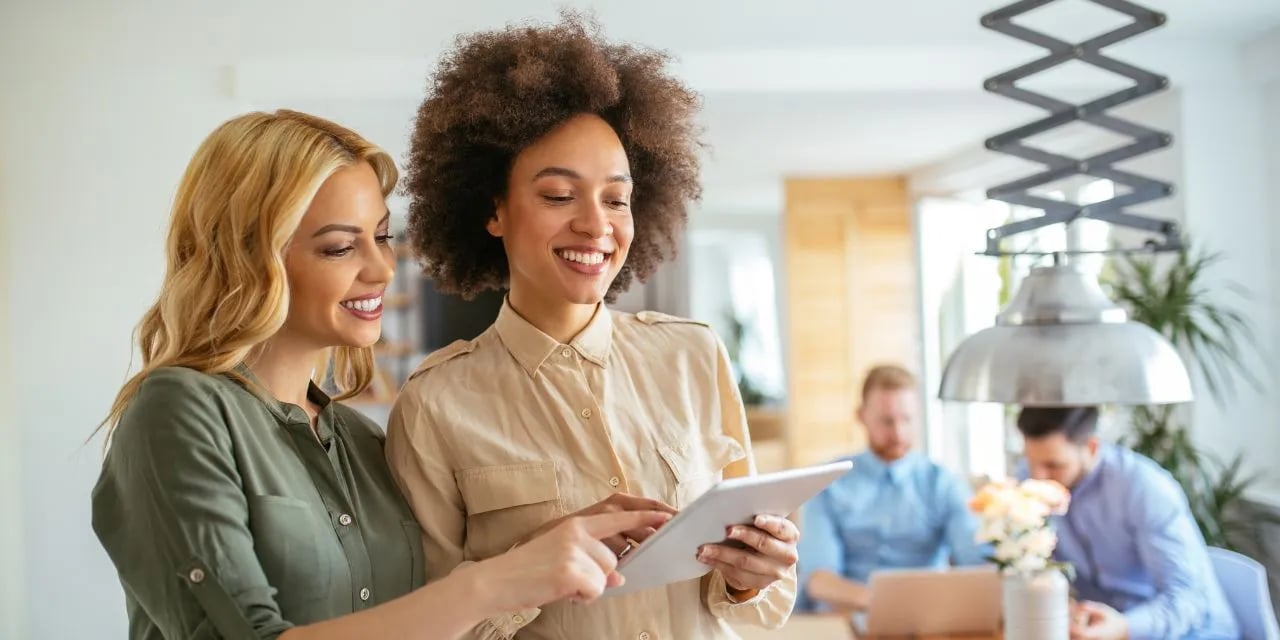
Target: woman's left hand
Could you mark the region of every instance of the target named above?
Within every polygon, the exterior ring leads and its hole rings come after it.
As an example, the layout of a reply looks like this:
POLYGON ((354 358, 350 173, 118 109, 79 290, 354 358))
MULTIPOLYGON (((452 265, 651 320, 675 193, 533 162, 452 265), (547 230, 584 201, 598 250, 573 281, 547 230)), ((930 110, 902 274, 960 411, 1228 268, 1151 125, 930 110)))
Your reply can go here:
POLYGON ((740 543, 743 549, 723 543, 704 545, 699 551, 698 560, 722 573, 729 587, 737 591, 761 590, 786 576, 798 559, 796 545, 799 538, 798 528, 788 519, 775 516, 757 515, 753 525, 736 525, 728 529, 728 539, 740 543))

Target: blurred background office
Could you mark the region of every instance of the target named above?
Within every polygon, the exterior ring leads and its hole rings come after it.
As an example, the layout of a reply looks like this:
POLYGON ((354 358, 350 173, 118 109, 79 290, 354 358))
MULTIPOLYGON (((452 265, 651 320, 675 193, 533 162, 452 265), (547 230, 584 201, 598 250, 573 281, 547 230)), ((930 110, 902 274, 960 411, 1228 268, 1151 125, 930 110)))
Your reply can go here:
MULTIPOLYGON (((244 111, 288 107, 334 119, 404 158, 409 126, 437 56, 457 34, 528 18, 553 19, 560 5, 592 10, 610 37, 666 49, 681 77, 703 94, 707 146, 703 198, 691 218, 679 260, 618 302, 622 310, 652 309, 706 320, 725 338, 735 363, 762 469, 827 461, 865 448, 853 418, 862 373, 877 362, 903 362, 923 384, 921 451, 966 479, 1010 474, 1020 444, 1004 406, 937 401, 943 363, 964 337, 987 326, 1037 259, 980 257, 986 229, 1039 213, 984 198, 985 189, 1035 168, 981 148, 984 137, 1038 117, 1041 112, 982 91, 982 79, 1040 55, 1039 50, 981 29, 977 18, 1003 3, 990 0, 595 1, 341 2, 330 0, 252 2, 5 0, 0 10, 0 494, 0 638, 124 637, 125 613, 116 574, 89 529, 88 495, 99 469, 101 442, 86 442, 133 364, 130 331, 154 297, 163 272, 163 235, 173 190, 196 144, 220 122, 244 111)), ((1235 308, 1254 331, 1220 381, 1234 381, 1235 394, 1219 404, 1207 392, 1178 414, 1195 448, 1226 460, 1243 451, 1243 472, 1263 474, 1243 491, 1252 510, 1280 504, 1280 405, 1270 360, 1280 346, 1280 5, 1276 0, 1151 0, 1170 24, 1113 50, 1115 56, 1170 76, 1172 88, 1120 109, 1125 116, 1174 134, 1175 145, 1126 166, 1178 184, 1175 194, 1142 210, 1180 222, 1195 245, 1222 255, 1197 281, 1210 302, 1235 308)), ((404 255, 394 295, 387 297, 380 381, 358 405, 379 420, 407 371, 428 351, 487 326, 501 297, 466 302, 439 295, 404 255)), ((1026 17, 1025 23, 1074 41, 1113 27, 1124 18, 1083 1, 1067 0, 1026 17)), ((1111 246, 1117 232, 1106 223, 1089 221, 1020 237, 1018 246, 1043 251, 1111 246)), ((1080 64, 1068 64, 1034 81, 1044 91, 1079 99, 1112 91, 1125 80, 1080 64)), ((1041 189, 1047 197, 1097 202, 1117 192, 1108 180, 1074 176, 1041 189)), ((1115 142, 1106 132, 1078 123, 1049 133, 1044 143, 1079 153, 1115 142)), ((1133 434, 1133 420, 1116 411, 1103 427, 1111 440, 1133 434)), ((1114 258, 1088 263, 1102 278, 1123 278, 1114 258)), ((406 206, 397 196, 390 208, 400 218, 406 206)))

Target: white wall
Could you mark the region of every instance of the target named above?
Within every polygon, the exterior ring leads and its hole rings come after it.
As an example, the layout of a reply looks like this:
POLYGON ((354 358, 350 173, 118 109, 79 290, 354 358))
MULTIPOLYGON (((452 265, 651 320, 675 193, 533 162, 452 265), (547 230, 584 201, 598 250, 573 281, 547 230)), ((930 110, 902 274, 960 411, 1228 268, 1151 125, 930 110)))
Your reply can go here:
MULTIPOLYGON (((1256 434, 1257 441, 1249 443, 1271 461, 1280 456, 1280 394, 1274 391, 1276 383, 1280 381, 1280 366, 1276 365, 1280 351, 1280 70, 1275 63, 1280 57, 1280 27, 1276 27, 1246 45, 1243 51, 1243 69, 1246 79, 1257 86, 1259 106, 1257 112, 1258 126, 1255 132, 1264 147, 1262 181, 1266 188, 1261 203, 1262 228, 1258 230, 1268 239, 1263 258, 1256 263, 1272 280, 1269 323, 1258 328, 1262 334, 1270 334, 1269 351, 1265 354, 1271 378, 1263 395, 1269 402, 1261 406, 1260 419, 1249 421, 1252 433, 1256 434)), ((1272 467, 1268 470, 1271 476, 1265 496, 1271 504, 1280 505, 1280 473, 1272 467)))
POLYGON ((1276 214, 1275 183, 1267 180, 1267 130, 1278 125, 1276 111, 1265 111, 1263 79, 1251 73, 1242 50, 1227 51, 1220 60, 1206 59, 1197 82, 1183 90, 1182 123, 1185 223, 1190 233, 1210 249, 1223 251, 1226 257, 1215 270, 1213 277, 1245 286, 1252 294, 1247 300, 1233 296, 1223 288, 1216 288, 1217 296, 1240 307, 1258 332, 1254 365, 1262 369, 1263 389, 1256 391, 1238 383, 1237 398, 1219 407, 1202 394, 1193 411, 1194 439, 1225 459, 1243 451, 1250 470, 1267 473, 1257 497, 1280 498, 1280 475, 1273 463, 1280 450, 1280 406, 1274 393, 1275 370, 1267 354, 1276 354, 1276 316, 1274 310, 1277 282, 1273 220, 1276 214))
POLYGON ((123 597, 113 570, 90 528, 89 494, 99 469, 100 442, 84 443, 106 411, 130 364, 132 328, 154 296, 163 272, 163 232, 174 187, 197 144, 218 123, 243 109, 225 97, 220 68, 182 60, 170 50, 143 57, 125 53, 129 37, 102 38, 105 17, 86 14, 107 9, 87 4, 74 20, 52 8, 31 3, 3 22, 12 31, 0 39, 0 58, 6 61, 0 136, 0 210, 6 214, 8 237, 3 297, 15 374, 11 382, 13 420, 2 421, 6 443, 17 441, 22 467, 3 466, 6 474, 20 474, 20 516, 25 574, 17 573, 18 601, 13 601, 9 557, 4 557, 5 602, 0 614, 7 622, 14 607, 25 612, 25 630, 0 629, 5 638, 121 638, 126 634, 123 597))
MULTIPOLYGON (((14 270, 9 258, 11 251, 8 208, 0 205, 0 301, 6 301, 0 309, 0 514, 22 514, 21 467, 21 433, 14 419, 12 386, 15 375, 11 345, 10 316, 17 313, 18 305, 10 304, 9 283, 14 270)), ((23 526, 13 526, 12 518, 8 526, 0 527, 0 567, 5 567, 0 573, 0 638, 18 638, 25 622, 21 596, 24 579, 23 526)), ((0 173, 0 195, 7 190, 0 173)))
MULTIPOLYGON (((1264 118, 1263 130, 1267 147, 1270 152, 1267 162, 1267 183, 1270 189, 1265 202, 1269 209, 1268 219, 1270 223, 1270 261, 1266 271, 1272 275, 1273 281, 1271 312, 1272 350, 1268 359, 1273 371, 1280 351, 1280 80, 1273 80, 1265 90, 1263 114, 1264 118)), ((1262 431, 1267 431, 1273 436, 1269 449, 1264 449, 1273 461, 1280 452, 1280 446, 1276 446, 1275 439, 1280 432, 1280 393, 1275 393, 1273 384, 1266 393, 1271 399, 1271 406, 1265 415, 1271 420, 1264 420, 1257 428, 1262 431)), ((1270 499, 1273 504, 1280 504, 1280 479, 1271 483, 1270 499)))

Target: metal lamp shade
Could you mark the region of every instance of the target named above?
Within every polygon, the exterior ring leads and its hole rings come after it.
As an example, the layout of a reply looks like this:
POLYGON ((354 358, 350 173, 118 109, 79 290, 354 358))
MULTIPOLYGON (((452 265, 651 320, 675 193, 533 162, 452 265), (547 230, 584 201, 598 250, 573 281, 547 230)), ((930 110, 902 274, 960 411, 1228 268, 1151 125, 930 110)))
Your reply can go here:
POLYGON ((1143 324, 1128 321, 1126 313, 1108 299, 1095 279, 1071 264, 1036 268, 1023 282, 1013 300, 997 317, 997 325, 970 336, 951 354, 943 373, 939 397, 948 400, 1039 406, 1166 404, 1192 401, 1189 373, 1175 349, 1162 335, 1143 324))

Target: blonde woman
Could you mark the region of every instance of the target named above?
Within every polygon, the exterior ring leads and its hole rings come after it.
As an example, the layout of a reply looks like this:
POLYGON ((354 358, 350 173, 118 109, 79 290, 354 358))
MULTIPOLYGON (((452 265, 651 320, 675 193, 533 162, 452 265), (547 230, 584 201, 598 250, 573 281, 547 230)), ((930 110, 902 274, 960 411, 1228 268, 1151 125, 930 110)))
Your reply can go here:
POLYGON ((131 638, 453 638, 495 613, 567 597, 590 600, 616 581, 615 557, 600 540, 620 531, 662 524, 665 514, 635 513, 576 519, 511 554, 469 565, 425 588, 423 548, 418 525, 389 475, 380 428, 337 400, 360 393, 373 376, 372 346, 380 335, 381 297, 394 273, 386 198, 398 179, 390 156, 349 130, 305 114, 283 111, 240 116, 217 128, 196 152, 179 187, 168 237, 166 276, 158 299, 138 327, 144 368, 122 388, 105 422, 110 446, 92 498, 94 529, 117 569, 126 594, 131 638), (331 399, 313 381, 313 370, 332 351, 331 370, 343 393, 331 399))

